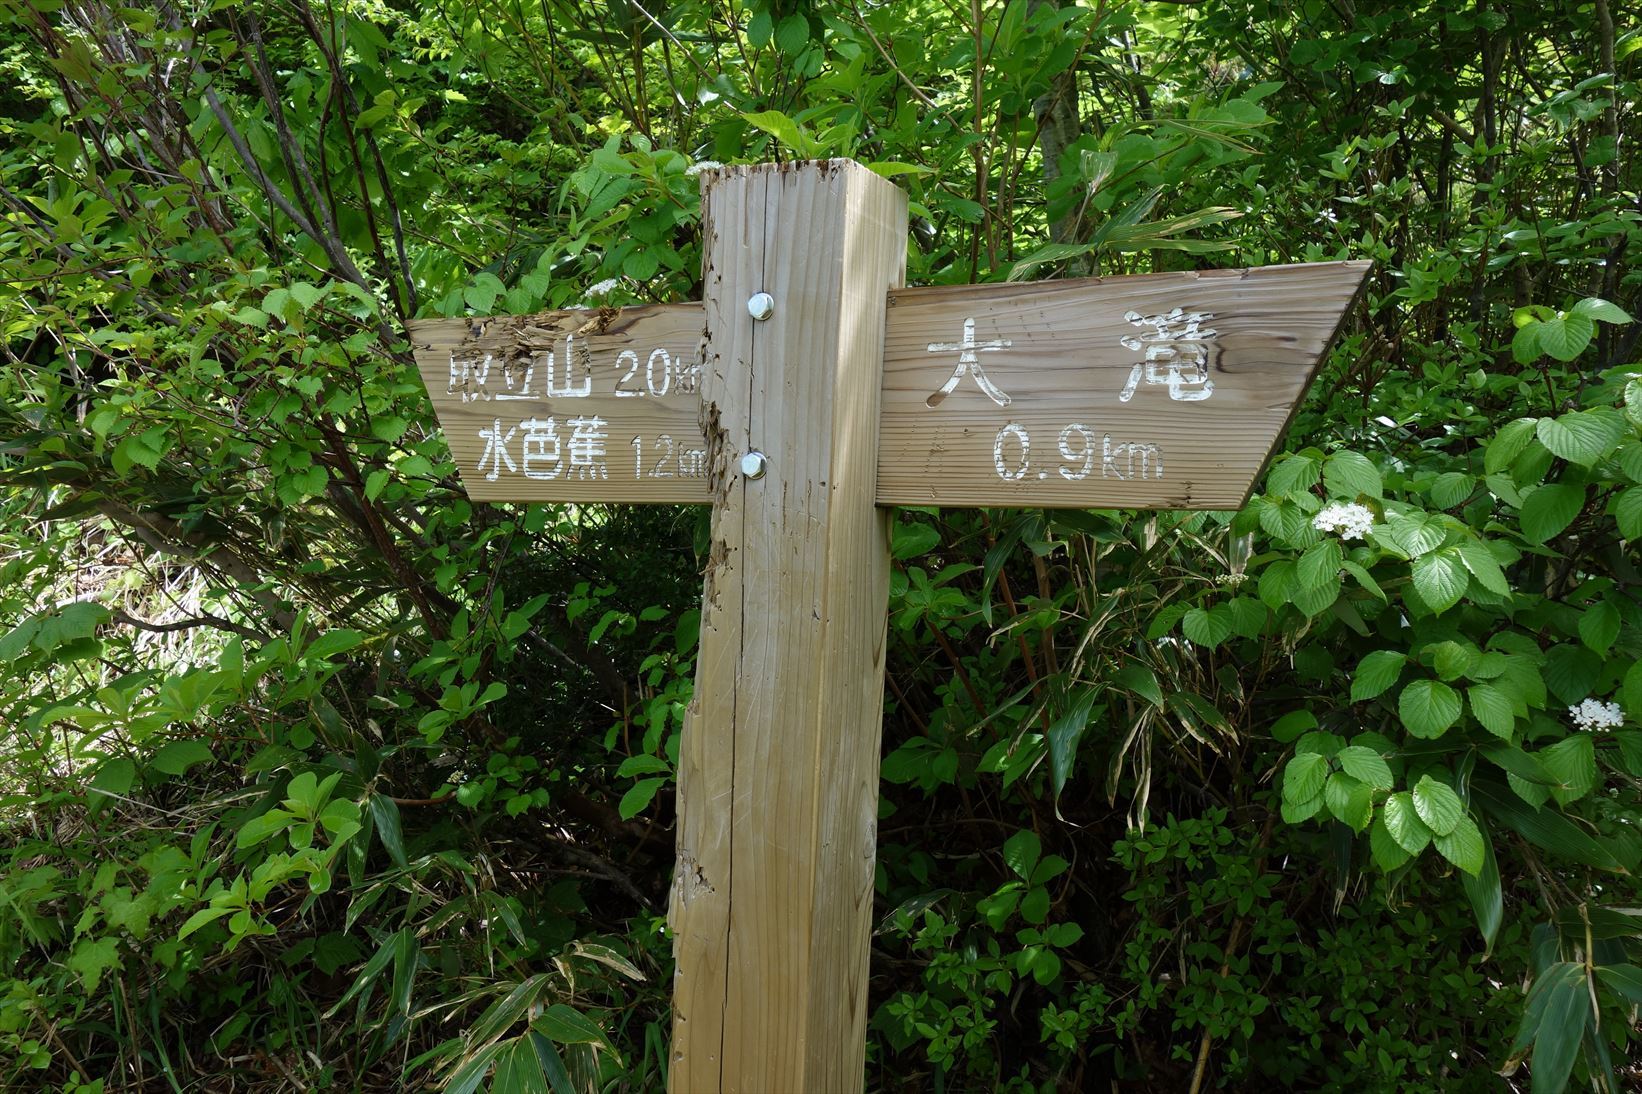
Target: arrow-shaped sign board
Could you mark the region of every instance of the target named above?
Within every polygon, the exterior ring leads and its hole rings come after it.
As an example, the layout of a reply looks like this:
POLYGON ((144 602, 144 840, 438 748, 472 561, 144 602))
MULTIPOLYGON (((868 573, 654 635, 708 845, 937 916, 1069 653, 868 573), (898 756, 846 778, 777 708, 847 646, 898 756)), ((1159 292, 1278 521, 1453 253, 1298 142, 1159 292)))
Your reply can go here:
POLYGON ((418 321, 409 326, 415 355, 467 490, 474 500, 705 503, 714 507, 694 693, 678 754, 678 856, 670 913, 677 954, 669 1086, 675 1091, 858 1091, 862 1089, 889 554, 888 505, 1211 509, 1243 504, 1367 274, 1362 262, 1018 284, 903 289, 907 200, 893 185, 848 160, 726 168, 703 175, 704 301, 694 304, 560 311, 525 317, 418 321))
MULTIPOLYGON (((893 290, 887 293, 875 502, 882 505, 1096 508, 1227 509, 1240 507, 1269 458, 1365 276, 1367 262, 1334 262, 1211 272, 893 290)), ((700 394, 703 305, 694 303, 468 320, 419 320, 410 325, 416 358, 470 496, 475 500, 698 503, 710 502, 700 394)))

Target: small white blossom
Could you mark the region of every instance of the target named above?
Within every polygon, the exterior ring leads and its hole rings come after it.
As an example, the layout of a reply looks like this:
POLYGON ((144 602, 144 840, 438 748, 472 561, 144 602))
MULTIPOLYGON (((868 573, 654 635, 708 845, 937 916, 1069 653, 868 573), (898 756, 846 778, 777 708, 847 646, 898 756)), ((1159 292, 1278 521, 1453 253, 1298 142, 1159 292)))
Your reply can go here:
POLYGON ((1318 213, 1316 219, 1316 223, 1323 224, 1334 225, 1338 223, 1338 215, 1331 209, 1325 208, 1318 213))
POLYGON ((691 177, 697 177, 704 171, 720 169, 725 165, 717 161, 709 160, 701 160, 687 167, 685 171, 686 176, 691 177))
POLYGON ((1330 504, 1315 515, 1312 526, 1322 532, 1338 532, 1342 539, 1364 539, 1375 522, 1374 512, 1363 504, 1330 504))
POLYGON ((1624 713, 1617 703, 1607 703, 1594 699, 1586 699, 1576 706, 1569 706, 1569 715, 1576 728, 1588 731, 1607 730, 1619 728, 1624 723, 1624 713))
POLYGON ((615 278, 610 278, 596 283, 588 288, 585 294, 587 297, 604 296, 612 292, 618 287, 619 281, 615 278))

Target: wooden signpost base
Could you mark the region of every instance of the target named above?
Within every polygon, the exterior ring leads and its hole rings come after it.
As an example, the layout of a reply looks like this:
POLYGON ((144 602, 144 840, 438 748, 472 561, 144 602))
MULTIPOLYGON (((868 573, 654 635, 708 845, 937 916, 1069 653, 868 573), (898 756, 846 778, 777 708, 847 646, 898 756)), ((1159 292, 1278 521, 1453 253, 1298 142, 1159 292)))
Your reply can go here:
POLYGON ((704 303, 410 323, 413 350, 469 493, 475 500, 710 503, 713 507, 695 691, 679 750, 678 853, 670 910, 677 958, 670 1084, 673 1094, 855 1092, 862 1090, 890 544, 885 506, 900 504, 1153 509, 1235 509, 1246 499, 1366 276, 1369 263, 1355 262, 1021 284, 902 289, 908 204, 896 187, 856 163, 836 161, 723 168, 703 175, 704 303))
POLYGON ((851 162, 726 169, 707 192, 703 220, 707 306, 701 395, 714 505, 695 694, 680 742, 678 854, 670 917, 677 952, 671 1080, 672 1091, 848 1091, 862 1088, 889 562, 887 514, 874 506, 879 389, 886 292, 904 277, 907 200, 894 185, 851 162), (747 301, 768 293, 768 319, 753 319, 747 301))

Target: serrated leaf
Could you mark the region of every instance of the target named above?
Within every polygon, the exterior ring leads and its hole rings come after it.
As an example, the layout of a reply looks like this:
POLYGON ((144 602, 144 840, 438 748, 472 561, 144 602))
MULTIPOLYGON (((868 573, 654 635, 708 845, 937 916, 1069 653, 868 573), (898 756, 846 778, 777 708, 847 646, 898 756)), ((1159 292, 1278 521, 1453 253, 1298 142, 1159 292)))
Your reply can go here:
POLYGON ((1633 321, 1631 316, 1621 307, 1599 297, 1587 297, 1577 302, 1570 310, 1570 314, 1579 315, 1594 320, 1615 324, 1627 324, 1633 321))
POLYGON ((1578 629, 1582 642, 1590 649, 1599 655, 1605 655, 1618 637, 1622 625, 1619 610, 1610 601, 1600 601, 1585 610, 1579 620, 1578 629))
POLYGON ((1416 811, 1410 794, 1405 791, 1390 795, 1383 805, 1381 814, 1387 831, 1397 845, 1411 856, 1420 854, 1430 842, 1432 833, 1416 811))
POLYGON ((1432 500, 1439 508, 1448 509, 1459 505, 1470 496, 1475 487, 1475 479, 1470 475, 1460 472, 1448 472, 1439 476, 1432 484, 1429 490, 1432 500))
POLYGON ((1412 735, 1425 739, 1439 738, 1460 716, 1462 705, 1459 695, 1448 685, 1436 680, 1423 679, 1410 682, 1399 695, 1398 712, 1404 725, 1412 735))
POLYGON ((1329 773, 1329 763, 1326 757, 1316 753, 1302 753, 1291 758, 1285 768, 1282 795, 1284 801, 1296 803, 1308 801, 1322 793, 1329 773))
POLYGON ((1546 320, 1538 324, 1537 340, 1540 350, 1561 362, 1571 362, 1585 350, 1594 335, 1595 327, 1593 321, 1587 317, 1571 313, 1563 316, 1546 320))
POLYGON ((1210 648, 1216 647, 1232 635, 1233 627, 1229 612, 1191 608, 1182 618, 1182 632, 1193 644, 1210 648))
POLYGON ((1324 791, 1324 800, 1331 814, 1337 819, 1359 833, 1366 829, 1373 815, 1373 788, 1348 774, 1336 772, 1329 776, 1324 791))
POLYGON ((1421 598, 1439 615, 1459 601, 1469 585, 1469 573, 1455 548, 1450 547, 1415 558, 1412 564, 1413 583, 1421 598))
POLYGON ((1642 486, 1633 486, 1618 494, 1613 503, 1613 512, 1620 534, 1625 540, 1632 541, 1642 539, 1642 486))
POLYGON ((1330 496, 1352 500, 1364 495, 1375 498, 1383 497, 1383 482, 1379 471, 1368 457, 1353 451, 1343 450, 1329 456, 1323 467, 1323 482, 1330 496))
POLYGON ((1502 596, 1511 594, 1511 588, 1496 558, 1484 543, 1474 540, 1469 540, 1458 545, 1456 549, 1459 557, 1466 568, 1483 588, 1502 596))
POLYGON ((1383 872, 1389 873, 1407 863, 1412 857, 1409 852, 1399 845, 1387 828, 1385 822, 1385 813, 1383 809, 1374 819, 1370 827, 1370 849, 1375 862, 1383 872))
POLYGON ((1371 748, 1354 745, 1340 750, 1336 757, 1343 771, 1364 784, 1373 788, 1389 790, 1394 784, 1392 771, 1382 756, 1371 748))
POLYGON ((1396 682, 1407 659, 1406 653, 1388 650, 1377 650, 1366 655, 1359 663, 1352 677, 1350 696, 1353 701, 1362 701, 1374 698, 1385 692, 1396 682))
POLYGON ((940 541, 940 533, 934 526, 926 524, 906 523, 897 523, 894 527, 892 535, 892 557, 900 561, 920 556, 933 549, 940 541))
POLYGON ((1326 539, 1305 550, 1298 561, 1295 573, 1303 590, 1311 590, 1333 583, 1337 586, 1339 572, 1342 567, 1344 556, 1339 540, 1326 539))
POLYGON ((1486 473, 1492 475, 1510 466, 1534 438, 1538 419, 1522 418, 1513 421, 1500 428, 1487 447, 1484 463, 1486 473))
POLYGON ((1552 787, 1552 794, 1559 804, 1564 805, 1583 797, 1594 788, 1597 778, 1597 770, 1594 741, 1588 733, 1578 732, 1534 754, 1540 765, 1558 784, 1552 787))
POLYGON ((1621 438, 1622 426, 1617 416, 1586 411, 1573 411, 1554 418, 1540 418, 1536 431, 1538 438, 1554 455, 1582 466, 1590 466, 1613 450, 1621 438))
POLYGON ((1476 876, 1482 871, 1485 859, 1485 844, 1481 833, 1471 818, 1461 815, 1452 831, 1445 835, 1436 835, 1433 841, 1439 853, 1450 862, 1469 875, 1476 876))
POLYGON ((1480 683, 1467 688, 1467 695, 1473 715, 1482 726, 1491 733, 1505 740, 1509 740, 1514 730, 1515 718, 1509 698, 1498 688, 1492 684, 1480 683))
POLYGON ((1451 787, 1429 775, 1423 775, 1412 791, 1411 799, 1418 816, 1436 836, 1446 836, 1453 832, 1464 812, 1463 803, 1451 787))
POLYGON ((1556 483, 1541 486, 1526 497, 1520 511, 1520 521, 1523 534, 1532 543, 1543 544, 1566 529, 1579 513, 1585 503, 1585 487, 1570 484, 1556 483))
POLYGON ((1299 824, 1317 815, 1324 807, 1323 794, 1319 793, 1312 798, 1299 802, 1284 801, 1280 807, 1280 814, 1285 823, 1292 825, 1299 824))
POLYGON ((1433 667, 1439 678, 1445 681, 1452 681, 1470 672, 1480 659, 1480 653, 1473 647, 1450 640, 1446 640, 1431 647, 1433 658, 1433 667))

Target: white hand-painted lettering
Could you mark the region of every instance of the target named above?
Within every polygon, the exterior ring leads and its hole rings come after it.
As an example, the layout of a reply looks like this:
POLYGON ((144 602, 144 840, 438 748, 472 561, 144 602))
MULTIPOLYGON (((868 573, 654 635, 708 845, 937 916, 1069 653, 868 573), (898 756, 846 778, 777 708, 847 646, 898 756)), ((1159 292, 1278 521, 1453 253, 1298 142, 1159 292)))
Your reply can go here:
POLYGON ((559 477, 563 470, 560 439, 553 417, 542 419, 528 419, 522 422, 520 427, 525 431, 520 445, 524 476, 534 479, 549 480, 559 477))
POLYGON ((1139 479, 1144 480, 1149 477, 1161 481, 1164 473, 1162 453, 1157 445, 1148 443, 1124 442, 1114 445, 1109 433, 1102 436, 1102 478, 1110 478, 1127 481, 1136 478, 1136 461, 1139 461, 1139 479), (1155 469, 1151 466, 1155 460, 1155 469))
POLYGON ((492 481, 498 480, 504 461, 509 472, 516 472, 518 469, 508 452, 507 446, 518 428, 510 428, 503 434, 501 419, 495 419, 491 428, 478 430, 478 436, 485 441, 485 446, 477 464, 476 470, 485 472, 487 462, 491 465, 485 479, 492 481))
POLYGON ((1168 312, 1146 316, 1134 311, 1127 312, 1124 318, 1144 332, 1141 336, 1127 335, 1120 339, 1120 344, 1133 351, 1146 353, 1144 360, 1134 365, 1119 399, 1127 403, 1143 381, 1148 385, 1166 385, 1171 399, 1178 401, 1202 401, 1211 397, 1214 386, 1209 376, 1207 340, 1217 335, 1214 329, 1203 329, 1202 324, 1214 318, 1212 313, 1186 312, 1177 307, 1168 312))
POLYGON ((596 478, 608 478, 606 443, 609 437, 605 429, 608 423, 601 416, 570 418, 567 423, 572 431, 568 441, 568 468, 570 476, 583 479, 596 478))
POLYGON ((1012 398, 996 386, 986 375, 979 362, 977 353, 983 351, 999 351, 1010 347, 1013 343, 1007 339, 982 342, 975 341, 976 323, 972 316, 964 320, 962 342, 932 342, 927 345, 928 352, 935 353, 959 352, 959 358, 953 374, 938 391, 930 395, 926 401, 927 406, 936 407, 953 392, 966 374, 972 374, 979 388, 999 406, 1009 406, 1012 398))
POLYGON ((1007 481, 1019 481, 1025 478, 1029 466, 1030 442, 1027 430, 1019 423, 1009 422, 1000 429, 995 438, 994 447, 994 465, 999 477, 1007 481), (1005 440, 1012 437, 1019 447, 1018 459, 1012 469, 1005 456, 1005 440))

